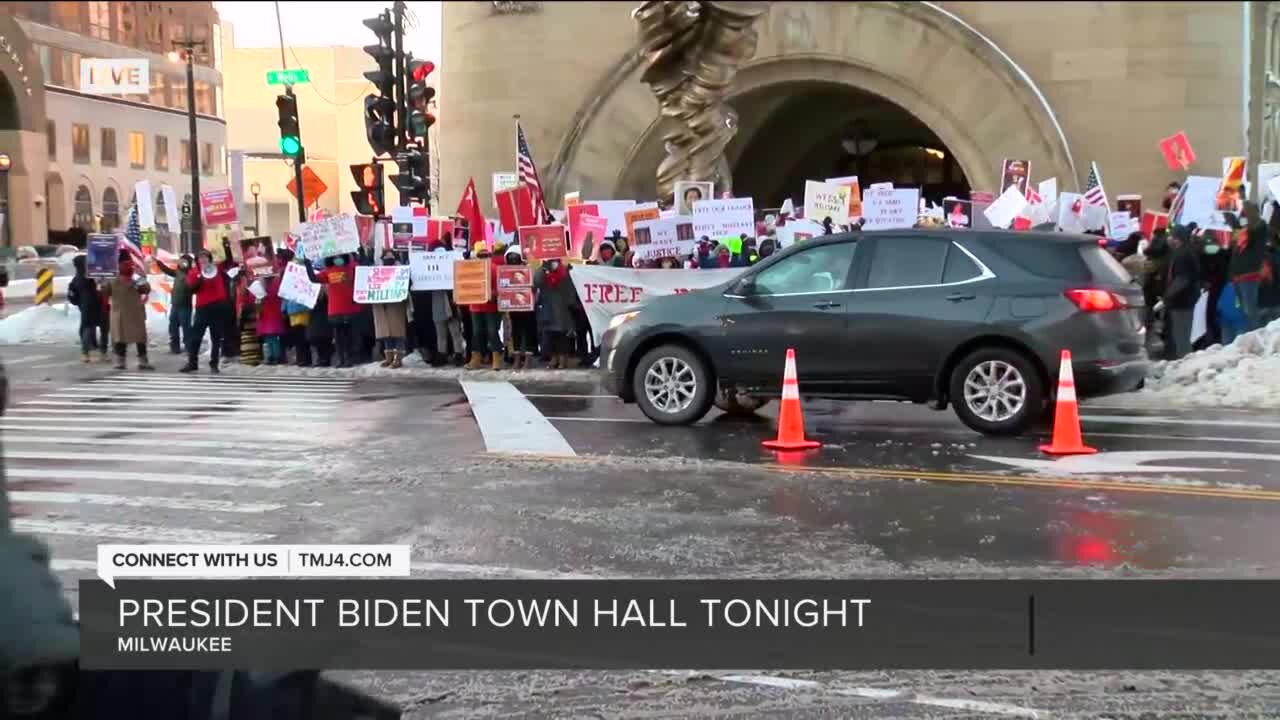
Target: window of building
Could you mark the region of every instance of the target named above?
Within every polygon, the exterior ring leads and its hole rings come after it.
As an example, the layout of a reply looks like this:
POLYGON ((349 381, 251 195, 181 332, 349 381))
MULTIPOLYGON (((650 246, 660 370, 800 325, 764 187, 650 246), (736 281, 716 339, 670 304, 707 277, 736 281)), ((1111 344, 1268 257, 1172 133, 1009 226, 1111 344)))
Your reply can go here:
POLYGON ((108 167, 112 167, 116 166, 117 158, 117 150, 116 133, 114 128, 101 128, 101 146, 100 150, 101 158, 101 164, 108 167))
POLYGON ((120 219, 118 195, 115 189, 111 187, 107 187, 104 191, 102 205, 102 217, 101 228, 103 232, 112 232, 119 228, 121 224, 120 219))
POLYGON ((213 175, 213 145, 210 143, 202 143, 200 162, 201 166, 201 174, 208 176, 213 175))
POLYGON ((195 86, 196 111, 201 114, 210 115, 214 113, 215 108, 212 88, 209 83, 202 81, 196 81, 195 86))
MULTIPOLYGON (((81 3, 77 2, 58 1, 49 3, 51 14, 51 21, 54 26, 62 29, 77 33, 84 32, 79 11, 81 3)), ((40 5, 44 3, 22 3, 26 5, 40 5)))
POLYGON ((136 37, 134 31, 135 25, 133 11, 133 3, 127 2, 114 3, 116 11, 115 24, 115 42, 131 46, 136 46, 136 37))
POLYGON ((46 124, 47 156, 50 161, 56 160, 57 154, 56 122, 51 119, 47 119, 46 124))
POLYGON ((191 170, 190 144, 188 140, 180 140, 180 172, 187 175, 191 170))
POLYGON ((168 107, 169 103, 168 94, 168 76, 153 65, 150 72, 150 83, 149 104, 155 107, 168 107))
POLYGON ((169 78, 170 89, 168 107, 176 109, 186 110, 188 101, 187 94, 187 85, 185 73, 177 75, 174 75, 169 78))
POLYGON ((76 189, 74 204, 73 226, 81 228, 87 231, 93 231, 93 200, 92 195, 88 187, 81 185, 76 189))
POLYGON ((168 140, 166 136, 160 135, 155 136, 155 170, 169 171, 169 155, 168 140))
POLYGON ((88 15, 88 30, 91 37, 104 40, 111 40, 111 3, 104 1, 93 1, 86 3, 88 15))
MULTIPOLYGON (((168 226, 168 209, 164 201, 164 194, 162 191, 157 193, 154 205, 154 216, 158 226, 162 223, 168 226)), ((175 208, 175 215, 177 214, 175 208)))
POLYGON ((73 155, 74 162, 80 164, 88 164, 90 161, 90 143, 89 126, 86 124, 74 123, 71 128, 73 155))
POLYGON ((139 169, 146 169, 146 137, 144 133, 140 132, 129 132, 129 142, 130 164, 132 168, 139 169))

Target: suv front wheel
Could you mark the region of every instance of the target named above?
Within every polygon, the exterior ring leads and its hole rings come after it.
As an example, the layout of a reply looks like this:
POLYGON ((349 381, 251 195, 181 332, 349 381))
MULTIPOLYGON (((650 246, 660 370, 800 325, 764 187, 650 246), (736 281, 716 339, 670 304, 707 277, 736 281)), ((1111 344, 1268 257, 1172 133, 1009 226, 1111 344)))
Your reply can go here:
POLYGON ((643 413, 653 422, 664 425, 687 425, 696 422, 706 415, 715 400, 714 382, 706 365, 697 354, 680 345, 662 345, 648 352, 640 360, 632 377, 632 386, 636 401, 643 413))
POLYGON ((1021 353, 1003 348, 987 348, 975 351, 962 359, 953 369, 949 383, 950 400, 959 418, 971 429, 987 435, 1016 435, 1028 429, 1040 416, 1044 406, 1045 394, 1040 378, 1031 362, 1021 353))

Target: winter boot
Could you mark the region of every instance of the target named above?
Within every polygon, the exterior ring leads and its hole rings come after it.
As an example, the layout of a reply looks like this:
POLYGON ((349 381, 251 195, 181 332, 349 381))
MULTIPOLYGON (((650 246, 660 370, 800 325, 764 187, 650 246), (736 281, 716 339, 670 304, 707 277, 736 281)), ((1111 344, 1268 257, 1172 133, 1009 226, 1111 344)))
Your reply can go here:
POLYGON ((91 362, 91 358, 89 353, 85 352, 87 353, 82 353, 82 362, 87 364, 91 362))
POLYGON ((502 370, 504 366, 503 355, 501 352, 494 352, 492 355, 492 360, 491 369, 495 371, 502 370))
POLYGON ((380 367, 387 368, 391 366, 393 362, 394 358, 395 351, 391 350, 384 350, 384 360, 380 363, 380 367))
POLYGON ((556 353, 552 353, 551 357, 549 365, 548 364, 549 369, 561 369, 562 355, 556 353))
POLYGON ((524 356, 520 353, 513 353, 512 358, 511 370, 516 371, 523 369, 524 356))
POLYGON ((220 374, 220 370, 218 365, 214 364, 211 361, 210 366, 210 370, 211 374, 220 374))
POLYGON ((151 371, 155 369, 149 362, 147 355, 139 356, 137 369, 141 371, 151 371))
POLYGON ((528 370, 535 369, 535 357, 534 353, 524 353, 524 360, 523 369, 528 370))
POLYGON ((402 368, 402 355, 400 351, 392 351, 391 362, 389 366, 392 369, 398 369, 402 368))
POLYGON ((460 353, 454 353, 450 358, 450 363, 455 367, 464 367, 464 356, 460 353))
POLYGON ((122 370, 126 369, 126 359, 124 355, 117 355, 115 363, 113 367, 118 370, 122 370))
POLYGON ((484 359, 482 354, 478 352, 472 352, 471 354, 470 361, 463 367, 468 370, 477 370, 483 367, 484 363, 484 359))
POLYGON ((198 365, 189 362, 179 369, 179 373, 194 373, 198 371, 198 365))

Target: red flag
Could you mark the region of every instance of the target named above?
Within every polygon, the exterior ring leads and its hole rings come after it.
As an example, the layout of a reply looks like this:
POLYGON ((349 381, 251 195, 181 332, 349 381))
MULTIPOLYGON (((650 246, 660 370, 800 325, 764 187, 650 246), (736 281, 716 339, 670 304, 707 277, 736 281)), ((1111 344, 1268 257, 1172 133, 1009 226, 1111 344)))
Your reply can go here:
POLYGON ((479 205, 475 187, 474 178, 470 178, 456 212, 456 216, 466 220, 468 232, 468 247, 475 242, 484 240, 483 226, 484 220, 482 212, 479 205))

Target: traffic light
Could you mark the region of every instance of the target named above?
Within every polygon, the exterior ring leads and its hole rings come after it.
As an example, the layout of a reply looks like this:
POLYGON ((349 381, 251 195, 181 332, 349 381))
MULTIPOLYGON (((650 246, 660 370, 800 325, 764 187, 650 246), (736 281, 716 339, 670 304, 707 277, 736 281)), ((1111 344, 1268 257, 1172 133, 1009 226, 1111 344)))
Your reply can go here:
POLYGON ((363 24, 375 33, 378 44, 365 46, 363 50, 375 60, 378 69, 364 72, 363 76, 374 85, 378 92, 365 97, 365 124, 368 141, 376 156, 390 153, 397 147, 395 114, 397 105, 395 96, 396 80, 394 69, 395 55, 393 35, 395 28, 389 13, 385 11, 377 17, 364 20, 363 24))
MULTIPOLYGON (((401 153, 397 154, 396 159, 399 170, 397 174, 391 176, 392 182, 402 195, 407 197, 411 200, 417 200, 427 205, 430 200, 430 194, 428 181, 429 173, 429 160, 427 155, 421 150, 415 147, 411 147, 401 153)), ((402 204, 407 204, 402 199, 402 204)))
POLYGON ((300 136, 300 128, 296 97, 289 93, 277 97, 276 103, 278 111, 278 124, 280 131, 280 150, 286 156, 305 163, 300 136))
POLYGON ((408 119, 407 128, 409 137, 413 139, 421 139, 426 137, 429 129, 435 122, 435 117, 428 109, 436 93, 435 89, 426 84, 429 76, 435 69, 434 62, 415 60, 410 57, 406 65, 408 76, 408 119))
POLYGON ((351 165, 350 170, 359 190, 352 191, 351 195, 358 214, 380 217, 386 216, 384 200, 383 169, 380 163, 373 162, 368 164, 351 165))

